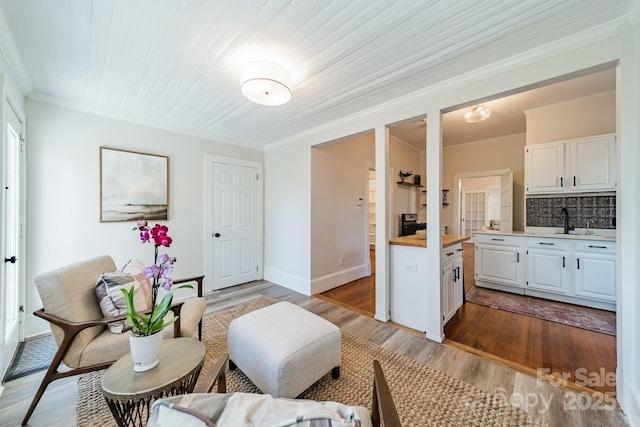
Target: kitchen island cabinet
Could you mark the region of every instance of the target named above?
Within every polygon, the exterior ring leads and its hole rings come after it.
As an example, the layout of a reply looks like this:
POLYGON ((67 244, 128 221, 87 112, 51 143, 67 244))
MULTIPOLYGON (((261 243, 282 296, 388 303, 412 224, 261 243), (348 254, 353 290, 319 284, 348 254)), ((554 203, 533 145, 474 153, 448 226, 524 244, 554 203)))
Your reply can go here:
MULTIPOLYGON (((427 240, 419 238, 415 235, 410 235, 390 239, 390 315, 392 321, 422 332, 426 332, 427 322, 427 302, 429 297, 427 291, 427 240)), ((462 300, 463 290, 461 260, 461 242, 470 239, 466 236, 459 236, 443 235, 443 249, 447 253, 443 253, 443 272, 442 277, 447 280, 441 280, 441 304, 443 316, 450 317, 459 306, 457 302, 462 300), (449 252, 456 255, 460 260, 456 262, 454 256, 448 257, 449 252)))

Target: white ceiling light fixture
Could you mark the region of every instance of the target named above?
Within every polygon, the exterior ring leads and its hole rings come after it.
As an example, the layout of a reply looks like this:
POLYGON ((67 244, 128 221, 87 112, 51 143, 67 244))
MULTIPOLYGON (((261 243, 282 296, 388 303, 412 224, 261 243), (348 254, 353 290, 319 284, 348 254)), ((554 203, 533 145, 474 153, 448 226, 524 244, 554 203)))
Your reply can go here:
POLYGON ((290 101, 292 97, 292 78, 290 73, 280 65, 270 62, 261 61, 247 64, 242 71, 241 76, 241 91, 245 97, 254 102, 263 105, 271 106, 282 105, 290 101))
POLYGON ((471 110, 465 113, 464 117, 466 122, 471 123, 479 122, 485 120, 489 118, 491 114, 491 109, 483 104, 472 106, 471 110))

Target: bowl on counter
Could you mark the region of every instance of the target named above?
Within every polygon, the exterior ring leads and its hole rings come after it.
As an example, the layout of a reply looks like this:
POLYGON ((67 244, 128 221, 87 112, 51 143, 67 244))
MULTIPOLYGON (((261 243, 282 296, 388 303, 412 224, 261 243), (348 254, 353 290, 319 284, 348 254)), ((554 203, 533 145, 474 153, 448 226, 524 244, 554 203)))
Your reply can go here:
POLYGON ((417 230, 416 233, 417 238, 421 239, 425 239, 426 241, 426 230, 417 230))

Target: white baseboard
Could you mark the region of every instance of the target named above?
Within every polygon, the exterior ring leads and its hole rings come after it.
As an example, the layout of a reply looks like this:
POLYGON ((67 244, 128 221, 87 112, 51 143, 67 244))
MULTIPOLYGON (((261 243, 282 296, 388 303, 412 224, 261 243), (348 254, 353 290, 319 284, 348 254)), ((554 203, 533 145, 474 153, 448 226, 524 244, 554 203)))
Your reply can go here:
POLYGON ((24 338, 31 338, 51 333, 51 329, 48 322, 31 314, 24 316, 24 338))
POLYGON ((312 280, 311 283, 311 290, 312 294, 318 294, 342 285, 369 275, 367 272, 367 264, 363 264, 361 265, 338 271, 312 280))
POLYGON ((297 276, 275 269, 268 267, 264 267, 264 279, 271 282, 308 296, 312 296, 310 281, 301 277, 297 276))
POLYGON ((426 338, 433 341, 438 343, 442 343, 444 340, 445 336, 436 334, 434 335, 429 333, 429 331, 427 331, 426 336, 426 338))

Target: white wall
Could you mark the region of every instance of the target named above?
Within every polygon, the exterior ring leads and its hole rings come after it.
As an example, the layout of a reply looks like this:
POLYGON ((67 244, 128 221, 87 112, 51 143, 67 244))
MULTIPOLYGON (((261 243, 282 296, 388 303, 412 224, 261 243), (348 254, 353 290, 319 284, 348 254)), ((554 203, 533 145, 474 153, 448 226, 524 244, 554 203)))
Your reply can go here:
POLYGON ((264 278, 307 295, 311 295, 311 186, 310 147, 304 144, 293 144, 272 149, 265 153, 265 257, 264 278))
POLYGON ((27 146, 28 166, 27 238, 26 303, 26 335, 30 336, 48 330, 48 325, 43 321, 33 317, 31 313, 42 305, 32 280, 38 274, 77 261, 101 254, 110 254, 119 266, 131 258, 138 258, 146 263, 152 262, 153 253, 152 246, 140 244, 131 222, 100 223, 100 176, 99 147, 104 146, 169 156, 169 220, 165 222, 174 241, 167 253, 177 257, 173 278, 204 274, 203 194, 204 188, 204 154, 209 153, 261 162, 264 153, 256 151, 79 112, 40 102, 27 101, 27 113, 29 118, 27 146))
MULTIPOLYGON (((312 148, 311 153, 311 246, 311 261, 312 293, 318 293, 366 276, 368 272, 369 252, 368 247, 366 206, 357 206, 357 199, 361 197, 366 200, 368 188, 368 165, 375 162, 375 147, 374 134, 369 132, 364 134, 312 148), (344 265, 339 265, 341 256, 344 260, 344 265)), ((391 220, 391 236, 399 235, 400 213, 416 212, 417 187, 404 187, 395 183, 399 180, 399 170, 421 174, 419 157, 420 151, 399 139, 391 136, 390 141, 390 164, 394 172, 389 187, 390 204, 393 214, 391 220)))
POLYGON ((311 149, 311 274, 314 293, 321 292, 362 277, 367 273, 369 253, 366 249, 365 224, 368 220, 366 211, 368 163, 374 163, 375 154, 374 133, 368 133, 353 138, 316 147, 311 149), (359 198, 363 199, 361 207, 356 204, 359 198), (338 262, 342 256, 343 266, 338 262))
POLYGON ((541 107, 525 111, 526 119, 526 145, 550 142, 616 132, 616 106, 615 91, 610 91, 561 103, 541 107))
MULTIPOLYGON (((515 134, 506 136, 493 138, 462 144, 447 146, 443 147, 443 167, 442 171, 443 187, 452 190, 448 193, 451 199, 454 195, 454 175, 458 174, 506 169, 511 169, 513 173, 513 230, 524 231, 524 156, 525 134, 515 134)), ((449 206, 443 208, 443 221, 451 234, 454 230, 453 225, 454 219, 453 200, 449 200, 449 206)))

